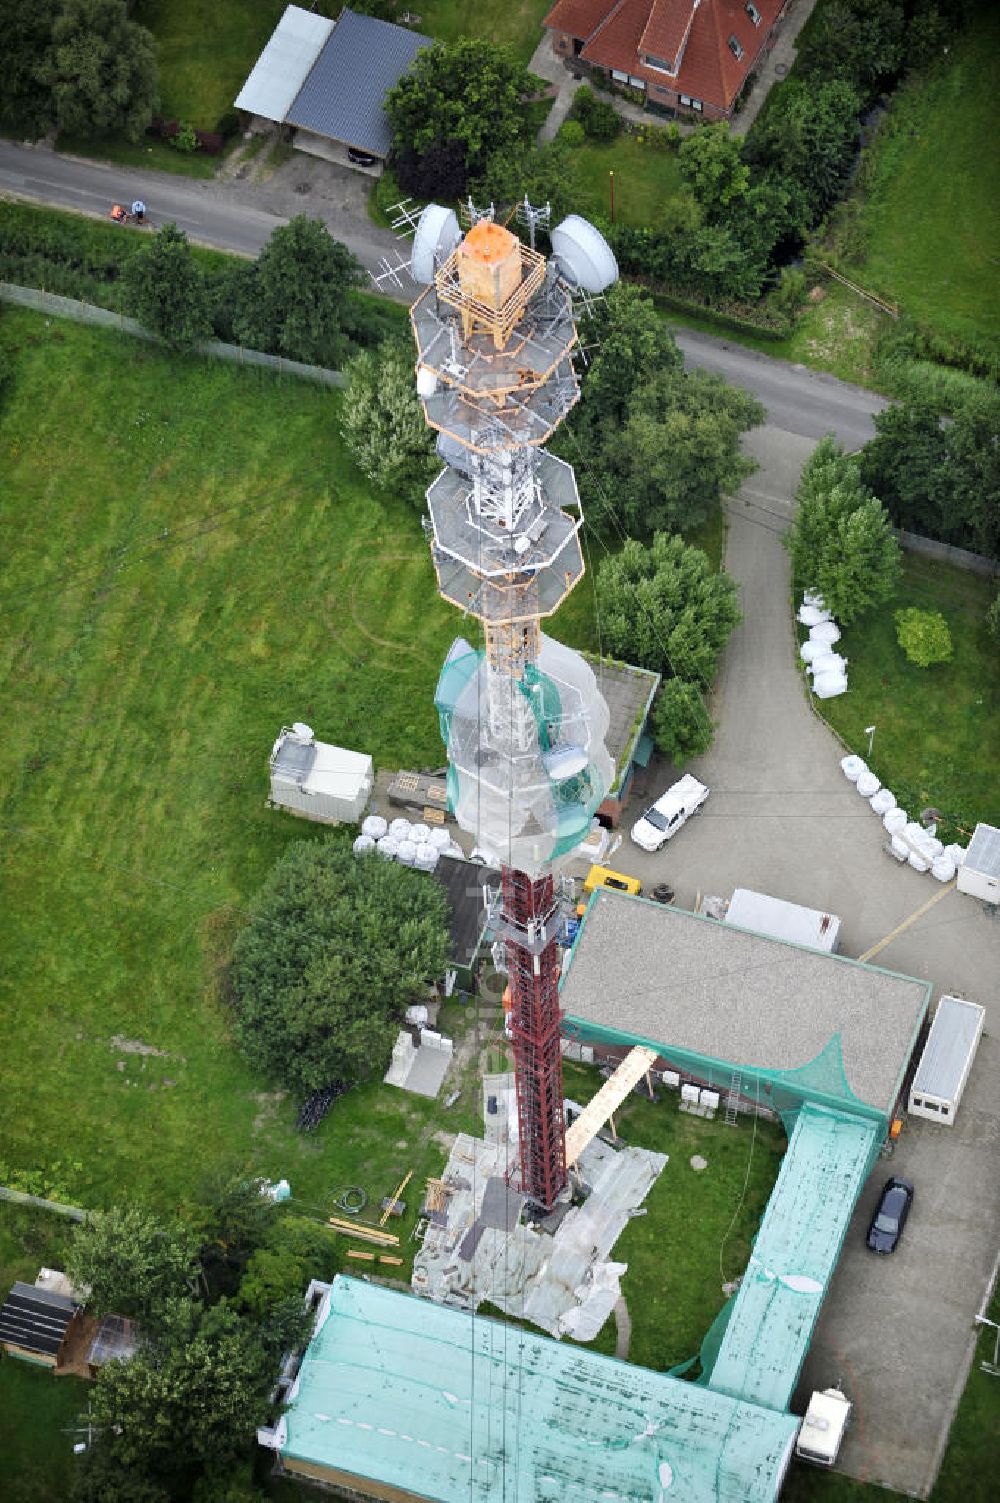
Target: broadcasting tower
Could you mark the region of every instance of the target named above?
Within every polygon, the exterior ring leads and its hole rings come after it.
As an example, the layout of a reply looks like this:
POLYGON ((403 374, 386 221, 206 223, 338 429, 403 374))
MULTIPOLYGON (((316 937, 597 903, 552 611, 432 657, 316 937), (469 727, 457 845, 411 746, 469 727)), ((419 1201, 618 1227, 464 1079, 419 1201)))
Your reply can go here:
POLYGON ((554 612, 583 576, 580 501, 572 468, 543 447, 580 395, 571 356, 577 342, 573 295, 602 292, 618 275, 608 244, 590 223, 572 214, 552 232, 553 256, 547 259, 489 216, 480 216, 463 238, 453 212, 432 203, 417 223, 410 266, 414 279, 427 285, 410 310, 417 350, 417 388, 445 467, 427 491, 432 551, 440 595, 483 624, 483 647, 457 637, 446 658, 434 696, 448 757, 449 805, 459 824, 502 870, 501 930, 509 973, 519 1135, 520 1188, 534 1206, 548 1211, 567 1184, 553 867, 586 836, 614 771, 605 744, 609 714, 591 668, 580 655, 542 634, 541 620, 554 612))

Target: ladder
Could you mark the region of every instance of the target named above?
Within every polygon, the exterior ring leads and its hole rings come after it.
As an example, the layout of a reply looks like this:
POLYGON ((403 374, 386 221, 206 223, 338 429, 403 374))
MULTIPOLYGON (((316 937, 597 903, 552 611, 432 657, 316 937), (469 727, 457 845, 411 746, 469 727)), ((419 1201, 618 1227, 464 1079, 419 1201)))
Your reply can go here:
POLYGON ((739 1070, 734 1070, 725 1102, 725 1124, 734 1126, 738 1120, 738 1108, 742 1075, 739 1070))

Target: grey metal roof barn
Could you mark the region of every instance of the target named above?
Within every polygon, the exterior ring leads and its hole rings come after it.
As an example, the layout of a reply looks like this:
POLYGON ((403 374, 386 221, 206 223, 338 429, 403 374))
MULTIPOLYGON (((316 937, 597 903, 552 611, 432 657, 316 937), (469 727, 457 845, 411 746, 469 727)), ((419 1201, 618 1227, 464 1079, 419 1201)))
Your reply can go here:
POLYGON ((0 1346, 11 1352, 48 1365, 56 1364, 69 1328, 77 1313, 79 1306, 66 1296, 25 1283, 16 1281, 0 1310, 0 1346))
POLYGON ((236 108, 273 121, 283 120, 334 27, 332 20, 289 4, 234 103, 236 108))
POLYGON ((831 1082, 838 1074, 854 1102, 887 1116, 892 1112, 926 1011, 931 987, 928 982, 738 929, 702 916, 599 889, 590 901, 561 987, 566 1032, 588 1040, 614 1037, 658 1047, 666 1058, 686 1055, 772 1076, 781 1071, 788 1083, 798 1075, 813 1096, 821 1059, 831 1082))
POLYGON ((431 45, 431 38, 345 8, 285 118, 285 122, 383 158, 388 155, 391 143, 391 130, 384 106, 386 95, 408 69, 420 50, 431 45))

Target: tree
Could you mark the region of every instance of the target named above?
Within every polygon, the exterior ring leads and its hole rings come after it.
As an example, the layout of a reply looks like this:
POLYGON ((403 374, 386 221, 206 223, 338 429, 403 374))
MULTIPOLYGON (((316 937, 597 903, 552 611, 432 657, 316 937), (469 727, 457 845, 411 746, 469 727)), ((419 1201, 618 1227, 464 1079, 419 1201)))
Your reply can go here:
POLYGON ((735 491, 756 465, 740 451, 740 436, 745 429, 763 420, 764 409, 754 397, 742 389, 728 386, 720 376, 699 371, 687 373, 677 368, 664 370, 638 385, 630 394, 624 426, 608 429, 597 463, 604 483, 593 519, 606 526, 609 505, 621 528, 631 537, 644 539, 661 530, 680 530, 702 524, 717 507, 722 493, 735 491))
POLYGON ((274 868, 255 905, 253 918, 237 938, 231 969, 238 1041, 253 1065, 274 1075, 302 1096, 335 1082, 353 1082, 384 1070, 405 1006, 425 992, 428 982, 443 974, 449 953, 445 899, 438 885, 395 863, 356 860, 349 849, 332 840, 325 843, 302 842, 291 845, 274 868))
POLYGON ((678 152, 678 164, 681 175, 689 185, 695 197, 708 214, 714 216, 729 208, 732 203, 745 197, 750 186, 750 172, 742 158, 742 142, 731 135, 729 122, 720 122, 702 126, 682 142, 678 152))
POLYGON ((619 282, 610 289, 598 314, 581 329, 581 343, 597 342, 597 350, 583 378, 582 397, 573 423, 575 434, 591 452, 600 452, 606 433, 625 422, 633 389, 659 371, 683 369, 683 359, 668 325, 658 316, 650 298, 640 288, 619 282))
POLYGON ((281 1215, 276 1220, 265 1245, 257 1249, 249 1260, 240 1285, 239 1302, 241 1308, 261 1320, 286 1301, 297 1297, 300 1308, 303 1293, 313 1277, 329 1282, 340 1269, 341 1261, 335 1240, 323 1226, 299 1216, 281 1215))
POLYGON ((679 769, 689 760, 706 752, 712 744, 714 728, 698 684, 679 678, 671 678, 664 683, 653 709, 652 720, 654 739, 659 750, 679 769))
POLYGON ((534 204, 550 203, 552 207, 552 224, 556 223, 574 208, 579 200, 577 157, 571 146, 561 136, 550 143, 527 145, 513 153, 506 149, 493 152, 488 159, 483 174, 472 187, 473 198, 478 202, 506 205, 522 202, 525 196, 534 204))
POLYGON ((1000 593, 998 593, 988 609, 986 615, 987 630, 994 639, 1000 642, 1000 593))
POLYGON ((141 1206, 128 1204, 102 1212, 95 1212, 76 1230, 67 1259, 67 1272, 75 1287, 89 1289, 88 1305, 98 1316, 109 1312, 136 1317, 140 1322, 154 1322, 167 1301, 190 1290, 197 1241, 191 1233, 176 1223, 163 1220, 141 1206))
POLYGON ((821 441, 804 468, 795 516, 785 539, 797 581, 820 593, 831 612, 846 624, 872 606, 892 597, 901 573, 900 552, 886 509, 861 483, 855 458, 846 455, 829 435, 821 441))
POLYGON ((150 331, 176 349, 188 348, 211 332, 208 296, 203 274, 193 259, 186 235, 173 224, 169 222, 159 230, 146 248, 126 262, 123 278, 127 310, 150 331))
POLYGON ((778 178, 799 184, 804 192, 811 223, 820 218, 842 189, 857 146, 860 100, 850 85, 837 77, 818 84, 789 80, 764 116, 757 121, 749 134, 744 151, 749 165, 778 178))
POLYGON ((155 45, 151 32, 129 19, 125 0, 63 0, 52 28, 52 47, 38 73, 50 91, 54 121, 62 131, 84 137, 122 132, 128 140, 137 141, 152 117, 157 101, 155 45))
POLYGON ((224 1303, 208 1308, 186 1299, 167 1303, 155 1338, 144 1340, 131 1360, 104 1364, 92 1392, 93 1420, 112 1435, 109 1447, 116 1464, 158 1481, 192 1480, 192 1475, 203 1465, 216 1465, 238 1455, 251 1441, 257 1426, 266 1417, 268 1393, 275 1376, 270 1357, 253 1326, 224 1303))
POLYGON ((881 498, 899 527, 939 537, 948 528, 952 486, 948 471, 946 435, 937 410, 929 402, 918 400, 889 405, 875 417, 876 436, 862 448, 860 459, 861 482, 881 498))
POLYGON ((418 509, 423 510, 425 490, 440 467, 435 457, 434 444, 416 393, 412 353, 394 341, 387 341, 373 351, 362 351, 347 367, 347 384, 340 412, 341 432, 361 472, 378 487, 405 497, 418 509))
POLYGON ((238 340, 249 346, 309 363, 337 367, 349 350, 350 293, 361 282, 361 267, 347 247, 332 238, 322 221, 298 216, 274 231, 257 260, 249 297, 234 324, 238 340))
POLYGON ((209 1299, 235 1294, 246 1265, 255 1251, 265 1244, 276 1219, 276 1206, 269 1197, 261 1194, 261 1179, 240 1175, 229 1178, 219 1175, 212 1179, 202 1192, 197 1204, 185 1210, 186 1223, 197 1240, 197 1257, 200 1268, 202 1287, 209 1299))
POLYGON ((662 532, 655 535, 649 548, 634 539, 627 540, 619 554, 607 558, 597 572, 596 591, 603 637, 612 654, 630 662, 706 688, 714 676, 722 650, 740 619, 735 582, 725 573, 713 572, 703 551, 687 546, 681 537, 662 532))
POLYGON ((0 34, 4 39, 3 90, 0 99, 0 117, 8 129, 33 139, 42 136, 52 121, 51 89, 45 79, 50 60, 53 27, 57 11, 57 0, 33 0, 29 6, 22 0, 0 0, 0 34))
POLYGON ((420 174, 423 191, 438 191, 427 181, 426 164, 437 152, 445 155, 450 188, 454 188, 457 153, 452 143, 460 143, 465 180, 481 175, 491 154, 503 150, 514 152, 528 137, 523 101, 532 89, 528 72, 507 48, 485 39, 436 44, 419 52, 415 61, 386 97, 386 107, 393 133, 393 145, 400 182, 408 191, 417 191, 416 180, 420 174))
POLYGON ((922 667, 949 660, 953 653, 952 637, 947 622, 941 613, 912 607, 895 611, 894 615, 897 639, 908 660, 922 667))
POLYGON ((847 82, 866 100, 894 82, 903 64, 906 21, 901 0, 833 0, 820 11, 797 58, 797 71, 801 77, 812 80, 835 76, 847 82))

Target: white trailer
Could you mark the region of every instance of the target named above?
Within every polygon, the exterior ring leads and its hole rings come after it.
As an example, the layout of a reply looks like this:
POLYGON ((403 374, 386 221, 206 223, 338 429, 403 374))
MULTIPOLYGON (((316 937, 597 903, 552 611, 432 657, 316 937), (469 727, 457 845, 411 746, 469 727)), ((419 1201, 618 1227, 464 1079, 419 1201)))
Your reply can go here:
POLYGON ((311 820, 328 824, 355 823, 361 819, 372 792, 374 773, 372 757, 317 741, 311 727, 297 721, 290 727, 283 727, 273 746, 270 761, 270 804, 311 820))
POLYGON ((985 1009, 977 1003, 947 995, 941 997, 909 1093, 908 1110, 910 1114, 952 1126, 969 1075, 984 1025, 985 1009))
POLYGON ((1000 829, 984 823, 978 823, 962 864, 958 869, 957 878, 958 890, 995 905, 1000 904, 1000 829))
POLYGON ((751 890, 736 888, 728 905, 723 921, 728 924, 788 942, 831 953, 837 950, 841 921, 837 916, 751 890))
POLYGON ((831 1467, 835 1464, 843 1437, 849 1422, 853 1406, 840 1389, 833 1387, 826 1390, 813 1392, 795 1444, 795 1455, 818 1466, 831 1467))

